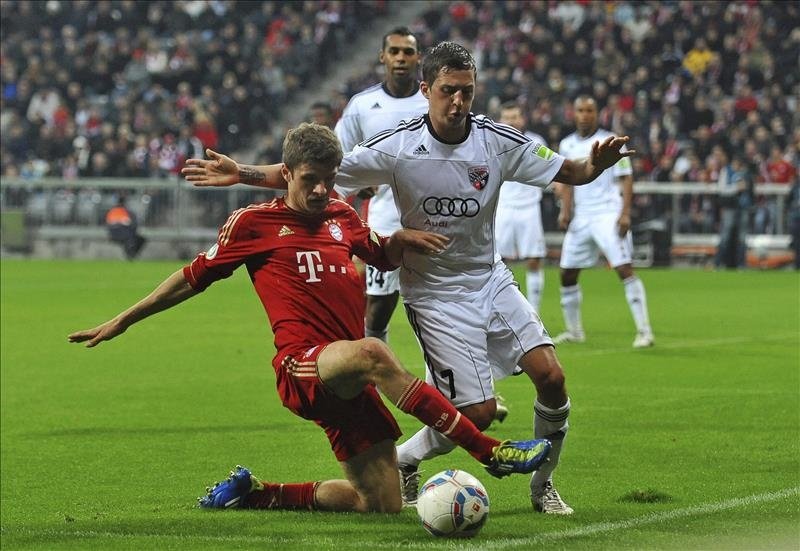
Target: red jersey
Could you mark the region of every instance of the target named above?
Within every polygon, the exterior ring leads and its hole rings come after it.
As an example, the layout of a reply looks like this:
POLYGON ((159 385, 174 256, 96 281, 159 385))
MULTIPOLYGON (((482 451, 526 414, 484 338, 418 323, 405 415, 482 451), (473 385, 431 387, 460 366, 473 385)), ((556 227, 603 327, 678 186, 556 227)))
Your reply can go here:
POLYGON ((354 255, 383 271, 397 268, 386 257, 383 246, 387 238, 376 234, 362 221, 352 207, 340 200, 332 200, 321 214, 312 216, 303 215, 289 208, 282 197, 267 203, 253 205, 234 211, 220 230, 217 243, 183 269, 184 277, 195 290, 201 291, 217 280, 229 277, 237 267, 244 264, 270 320, 277 351, 291 346, 299 349, 340 340, 356 340, 364 337, 365 290, 363 280, 350 258, 354 255))

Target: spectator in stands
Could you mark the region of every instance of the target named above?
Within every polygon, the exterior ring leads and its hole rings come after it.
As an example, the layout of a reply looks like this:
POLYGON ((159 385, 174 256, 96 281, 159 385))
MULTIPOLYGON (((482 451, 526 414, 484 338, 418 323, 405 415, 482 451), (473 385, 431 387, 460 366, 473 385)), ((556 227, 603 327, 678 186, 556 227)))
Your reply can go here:
POLYGON ((750 210, 753 204, 753 178, 744 161, 740 156, 736 155, 720 170, 718 182, 720 212, 719 235, 719 242, 715 262, 717 268, 724 266, 730 268, 744 268, 746 264, 746 238, 748 230, 750 210))
POLYGON ((772 147, 769 158, 766 164, 767 177, 769 182, 774 183, 791 184, 797 179, 797 168, 784 157, 783 152, 778 145, 772 147))
POLYGON ((330 104, 326 102, 316 102, 310 107, 309 122, 326 126, 332 129, 335 125, 332 108, 330 104))
POLYGON ((128 260, 132 260, 137 257, 147 240, 138 233, 138 226, 135 214, 127 208, 124 196, 120 196, 117 205, 108 211, 105 218, 110 240, 115 243, 119 244, 122 248, 128 260))

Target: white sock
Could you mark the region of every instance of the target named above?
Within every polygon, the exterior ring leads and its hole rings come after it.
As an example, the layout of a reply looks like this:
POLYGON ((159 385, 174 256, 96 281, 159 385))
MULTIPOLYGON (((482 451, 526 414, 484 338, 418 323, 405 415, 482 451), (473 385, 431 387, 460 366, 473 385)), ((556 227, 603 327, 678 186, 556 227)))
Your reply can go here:
POLYGON ((528 270, 526 273, 526 278, 527 298, 538 314, 540 310, 541 299, 544 286, 544 274, 541 268, 535 271, 528 270))
POLYGON ((543 487, 548 480, 552 478, 552 474, 558 463, 563 443, 569 428, 568 418, 570 411, 570 401, 568 398, 566 403, 559 408, 553 409, 543 405, 537 399, 534 404, 534 438, 548 438, 551 442, 552 446, 548 461, 540 469, 533 473, 531 480, 531 489, 543 487))
POLYGON ((645 291, 642 281, 637 276, 631 276, 623 281, 626 299, 628 303, 638 332, 644 334, 651 334, 652 332, 650 324, 645 291))
POLYGON ((582 325, 580 307, 581 309, 582 295, 579 283, 573 286, 561 287, 561 304, 563 316, 567 331, 575 335, 582 335, 584 332, 582 325))
POLYGON ((446 454, 453 450, 456 446, 454 442, 439 432, 427 426, 421 429, 404 442, 397 447, 398 465, 411 465, 416 466, 424 460, 430 459, 437 456, 446 454))
POLYGON ((379 339, 385 343, 388 343, 388 327, 381 330, 373 330, 365 327, 365 337, 374 337, 379 339))

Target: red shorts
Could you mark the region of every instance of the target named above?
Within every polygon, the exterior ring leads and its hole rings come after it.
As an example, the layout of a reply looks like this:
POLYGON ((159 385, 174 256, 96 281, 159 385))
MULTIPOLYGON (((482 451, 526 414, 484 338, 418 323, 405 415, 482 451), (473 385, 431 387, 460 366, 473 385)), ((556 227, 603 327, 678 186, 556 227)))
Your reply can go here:
POLYGON ((276 373, 278 393, 285 407, 300 417, 313 421, 325 431, 335 455, 340 462, 346 460, 389 438, 395 442, 402 434, 395 419, 382 401, 374 385, 369 385, 353 399, 345 400, 338 397, 319 379, 317 368, 317 358, 327 344, 304 350, 283 350, 272 360, 276 373))

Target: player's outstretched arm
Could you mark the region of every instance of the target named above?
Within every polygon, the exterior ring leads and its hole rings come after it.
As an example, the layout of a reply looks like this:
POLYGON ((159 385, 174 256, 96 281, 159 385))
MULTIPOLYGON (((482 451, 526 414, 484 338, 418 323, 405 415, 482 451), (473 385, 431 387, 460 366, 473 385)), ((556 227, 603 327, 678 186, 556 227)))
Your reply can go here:
POLYGON ((419 253, 432 255, 440 253, 446 248, 449 238, 443 235, 420 230, 406 229, 402 229, 393 233, 385 243, 385 247, 386 255, 393 264, 399 266, 401 262, 403 250, 408 249, 419 253))
POLYGON ((288 186, 281 173, 282 164, 262 165, 245 165, 237 162, 231 158, 210 149, 206 149, 206 154, 210 159, 187 159, 181 172, 186 180, 199 187, 222 187, 240 183, 261 187, 284 189, 288 186))
POLYGON ((68 335, 68 342, 86 342, 86 346, 91 348, 103 341, 110 340, 126 331, 128 327, 149 316, 174 306, 198 293, 189 284, 186 280, 181 269, 171 275, 146 297, 108 321, 91 329, 75 332, 68 335))
POLYGON ((586 184, 594 180, 605 170, 613 166, 621 159, 636 154, 635 150, 622 151, 621 148, 630 141, 628 136, 610 136, 601 143, 597 141, 593 144, 589 157, 578 160, 565 160, 554 180, 571 185, 581 185, 586 184))

